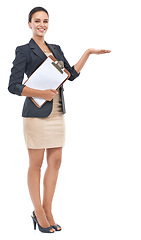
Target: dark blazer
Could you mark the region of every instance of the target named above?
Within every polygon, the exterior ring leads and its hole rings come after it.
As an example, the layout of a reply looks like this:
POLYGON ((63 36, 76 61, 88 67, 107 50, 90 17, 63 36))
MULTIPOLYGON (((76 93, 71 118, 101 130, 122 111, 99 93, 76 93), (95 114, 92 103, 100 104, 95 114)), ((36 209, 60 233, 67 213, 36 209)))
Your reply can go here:
MULTIPOLYGON (((9 81, 8 89, 10 93, 19 95, 20 96, 23 89, 26 85, 22 84, 23 79, 24 77, 24 73, 26 74, 28 78, 29 78, 32 73, 40 66, 47 57, 35 41, 34 41, 32 37, 28 44, 22 45, 17 47, 15 53, 16 51, 16 56, 13 62, 13 66, 11 69, 11 73, 9 81)), ((38 108, 32 101, 29 97, 26 97, 25 100, 23 107, 22 113, 22 117, 38 117, 43 118, 49 116, 52 110, 53 102, 53 98, 51 101, 47 101, 41 108, 38 108)), ((80 73, 76 73, 78 72, 74 69, 74 66, 71 67, 65 57, 59 45, 51 44, 47 44, 49 43, 45 42, 48 47, 58 61, 60 60, 64 62, 64 67, 69 71, 71 75, 69 79, 68 80, 72 81, 77 77, 78 77, 80 73)), ((62 111, 65 115, 66 111, 65 108, 65 104, 63 92, 64 90, 63 85, 62 85, 59 90, 60 97, 61 97, 62 107, 62 111)))

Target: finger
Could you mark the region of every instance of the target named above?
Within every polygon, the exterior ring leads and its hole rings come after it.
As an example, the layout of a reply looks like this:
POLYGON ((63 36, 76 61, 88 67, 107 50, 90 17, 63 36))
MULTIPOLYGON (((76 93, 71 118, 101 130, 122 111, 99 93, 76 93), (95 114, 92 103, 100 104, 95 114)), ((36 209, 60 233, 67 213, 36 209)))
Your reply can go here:
POLYGON ((111 52, 111 50, 105 50, 106 54, 107 53, 111 52))
POLYGON ((112 50, 108 50, 102 49, 101 51, 102 55, 104 53, 110 53, 111 51, 112 50))
POLYGON ((98 49, 97 54, 101 54, 105 53, 105 50, 103 49, 100 50, 99 51, 98 49))
POLYGON ((109 50, 104 50, 104 53, 108 53, 112 51, 109 50))
POLYGON ((57 94, 59 92, 57 90, 51 89, 50 89, 53 93, 57 94))

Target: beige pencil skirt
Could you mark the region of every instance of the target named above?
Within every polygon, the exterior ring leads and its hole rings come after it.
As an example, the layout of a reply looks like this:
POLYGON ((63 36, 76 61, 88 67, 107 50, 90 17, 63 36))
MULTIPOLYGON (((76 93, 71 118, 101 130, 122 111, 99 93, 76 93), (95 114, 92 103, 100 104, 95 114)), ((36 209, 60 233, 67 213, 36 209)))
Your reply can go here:
POLYGON ((53 99, 53 106, 51 114, 47 117, 43 118, 31 117, 23 117, 23 129, 24 137, 27 148, 38 149, 48 148, 63 147, 65 143, 65 122, 64 115, 62 111, 60 95, 59 92, 57 93, 53 99))

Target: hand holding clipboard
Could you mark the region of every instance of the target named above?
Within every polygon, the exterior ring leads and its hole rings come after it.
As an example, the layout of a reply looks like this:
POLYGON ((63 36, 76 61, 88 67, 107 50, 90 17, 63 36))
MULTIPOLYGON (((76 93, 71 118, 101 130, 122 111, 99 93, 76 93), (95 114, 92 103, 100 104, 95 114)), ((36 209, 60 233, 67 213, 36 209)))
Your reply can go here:
MULTIPOLYGON (((35 89, 42 90, 51 89, 58 90, 65 81, 70 77, 70 73, 64 68, 64 64, 62 61, 58 61, 53 57, 55 56, 48 56, 47 58, 36 70, 25 82, 24 84, 28 87, 35 89)), ((31 97, 31 99, 37 107, 41 108, 46 101, 45 99, 37 97, 31 97)))

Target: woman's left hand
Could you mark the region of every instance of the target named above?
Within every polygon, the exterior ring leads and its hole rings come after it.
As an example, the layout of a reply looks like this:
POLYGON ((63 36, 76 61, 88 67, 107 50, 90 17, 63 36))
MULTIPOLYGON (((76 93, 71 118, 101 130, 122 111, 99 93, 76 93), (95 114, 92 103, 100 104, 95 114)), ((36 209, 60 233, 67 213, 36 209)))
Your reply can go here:
POLYGON ((112 51, 110 50, 101 49, 97 50, 99 49, 89 48, 91 49, 88 49, 90 54, 99 54, 110 53, 112 51))

